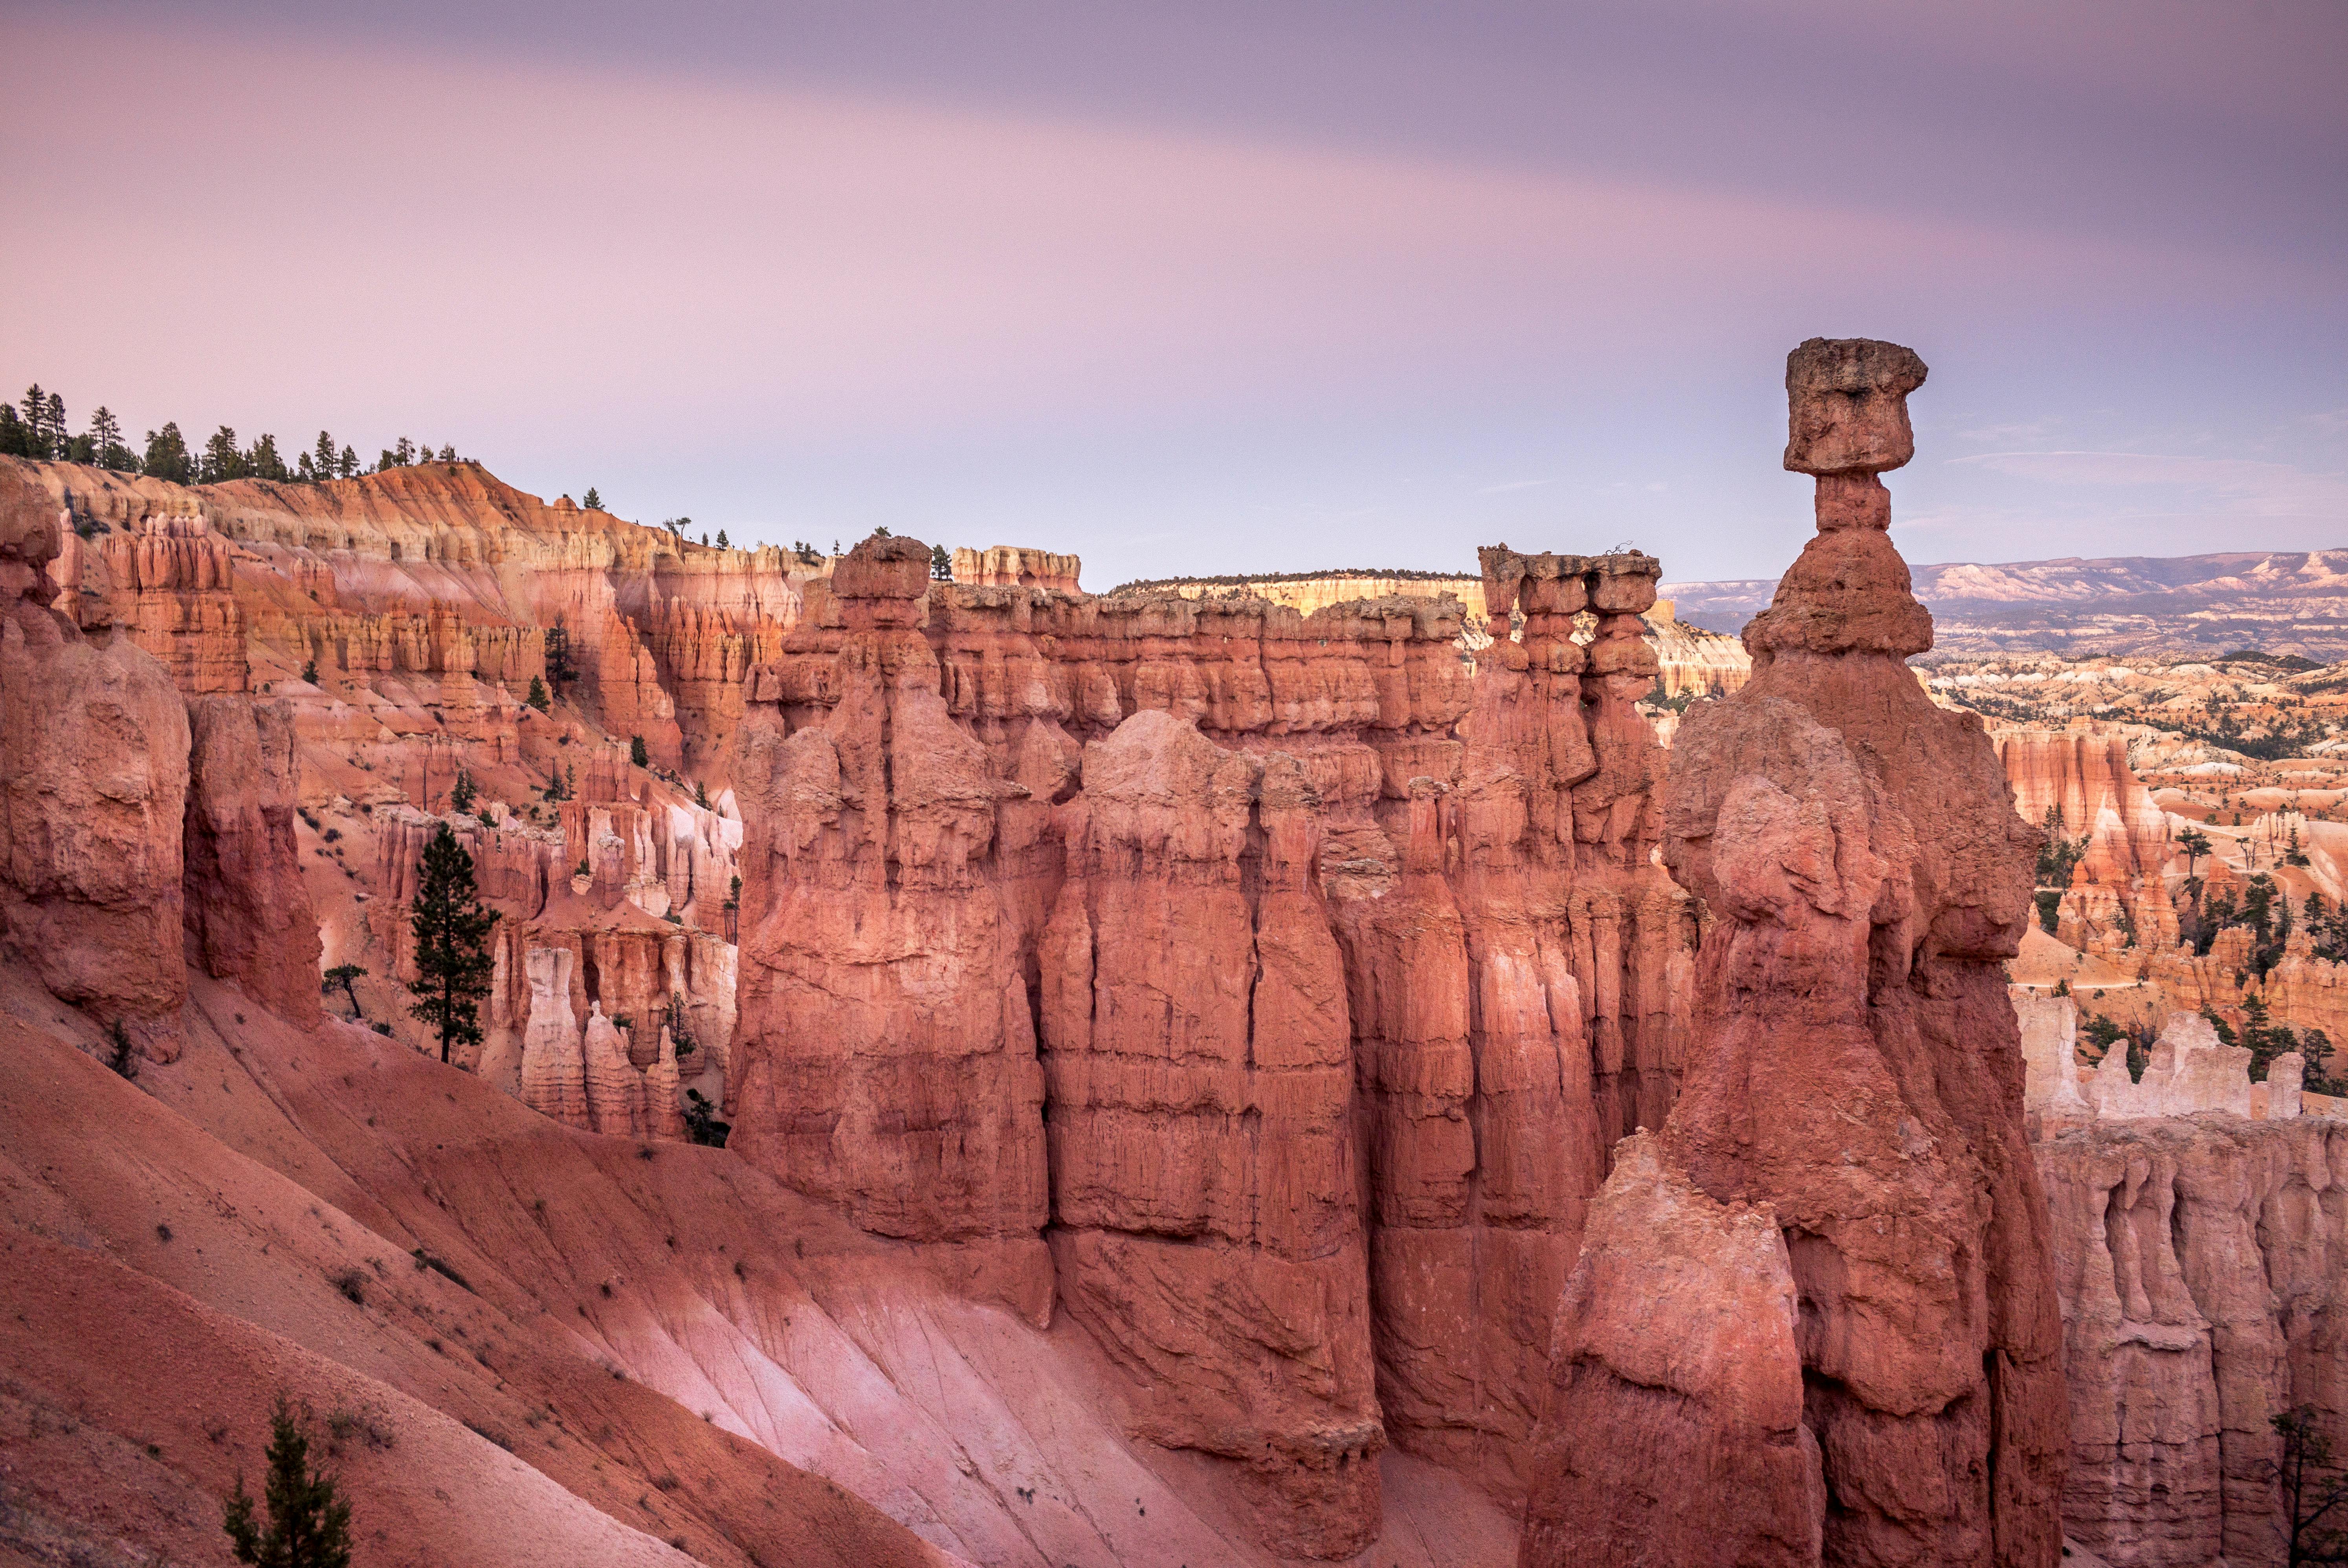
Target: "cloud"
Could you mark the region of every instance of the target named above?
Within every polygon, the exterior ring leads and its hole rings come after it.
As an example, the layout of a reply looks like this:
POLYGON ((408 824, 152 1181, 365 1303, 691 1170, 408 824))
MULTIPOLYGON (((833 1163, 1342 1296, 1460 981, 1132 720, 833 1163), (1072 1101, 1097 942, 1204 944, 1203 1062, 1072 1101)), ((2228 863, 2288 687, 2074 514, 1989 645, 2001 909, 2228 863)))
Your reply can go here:
POLYGON ((2063 421, 2054 417, 2046 417, 2028 422, 2000 424, 1956 432, 1958 438, 1967 440, 2009 442, 2045 437, 2058 428, 2063 421))
POLYGON ((2348 475, 2307 470, 2291 465, 2241 458, 2096 451, 2017 451, 1978 455, 1946 460, 1949 467, 1982 467, 2002 475, 2047 484, 2109 489, 2132 488, 2147 493, 2145 502, 2174 513, 2199 512, 2244 518, 2348 520, 2348 475))

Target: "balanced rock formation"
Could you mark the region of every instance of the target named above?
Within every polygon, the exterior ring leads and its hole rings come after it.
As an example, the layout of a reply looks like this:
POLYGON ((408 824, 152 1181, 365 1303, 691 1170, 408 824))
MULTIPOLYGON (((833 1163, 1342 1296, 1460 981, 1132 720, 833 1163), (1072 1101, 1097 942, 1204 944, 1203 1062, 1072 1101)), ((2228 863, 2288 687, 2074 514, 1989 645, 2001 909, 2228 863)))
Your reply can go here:
POLYGON ((1755 674, 1738 694, 1692 712, 1676 743, 1663 852, 1674 876, 1708 907, 1685 1082, 1646 1160, 1619 1164, 1590 1235, 1559 1327, 1560 1356, 1521 1560, 1525 1564, 1760 1563, 2054 1564, 2066 1415, 2045 1204, 2024 1138, 2022 1055, 1999 962, 2016 952, 2027 917, 2032 831, 2013 814, 1995 754, 1975 719, 1935 708, 1901 661, 1931 646, 1931 623, 1888 537, 1889 497, 1876 476, 1913 454, 1904 398, 1925 376, 1918 356, 1888 343, 1811 340, 1788 357, 1789 468, 1817 475, 1818 532, 1745 636, 1755 674), (1757 1320, 1729 1343, 1704 1326, 1716 1303, 1753 1301, 1757 1320), (1622 1283, 1673 1248, 1674 1289, 1653 1301, 1622 1283), (1758 1214, 1783 1237, 1783 1252, 1742 1241, 1758 1214), (1787 1426, 1797 1358, 1802 1390, 1799 1430, 1787 1426), (1789 1339, 1769 1302, 1797 1302, 1789 1339), (1651 1236, 1641 1216, 1660 1209, 1674 1218, 1651 1236))

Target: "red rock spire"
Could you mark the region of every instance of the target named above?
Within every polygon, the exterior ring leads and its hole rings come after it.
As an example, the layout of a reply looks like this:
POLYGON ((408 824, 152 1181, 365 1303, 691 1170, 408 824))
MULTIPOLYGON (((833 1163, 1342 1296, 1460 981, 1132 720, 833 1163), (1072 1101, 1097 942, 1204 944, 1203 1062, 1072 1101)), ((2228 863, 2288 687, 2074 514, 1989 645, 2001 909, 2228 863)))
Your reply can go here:
POLYGON ((2067 1428, 2045 1204, 2024 1137, 2019 1038, 2000 971, 2025 928, 2033 833, 2013 813, 1999 762, 1976 719, 1935 709, 1902 661, 1931 645, 1931 622, 1888 536, 1889 497, 1876 476, 1913 454, 1904 398, 1925 376, 1916 354, 1889 343, 1812 340, 1788 356, 1789 468, 1818 475, 1818 532, 1745 635, 1756 669, 1745 690, 1692 712, 1676 742, 1662 849, 1673 876, 1709 907, 1684 1091, 1661 1131, 1621 1145, 1565 1296, 1521 1556, 1523 1564, 1815 1563, 2054 1564, 2061 1546, 2057 1503, 2067 1428))

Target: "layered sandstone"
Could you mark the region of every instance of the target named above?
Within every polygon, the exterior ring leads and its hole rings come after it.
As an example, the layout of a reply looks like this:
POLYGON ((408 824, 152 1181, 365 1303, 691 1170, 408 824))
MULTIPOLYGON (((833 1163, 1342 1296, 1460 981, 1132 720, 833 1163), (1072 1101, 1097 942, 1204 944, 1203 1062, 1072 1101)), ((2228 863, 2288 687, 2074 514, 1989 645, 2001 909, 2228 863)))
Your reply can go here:
POLYGON ((0 885, 0 943, 12 959, 27 965, 52 994, 118 1025, 152 1056, 176 1055, 176 1014, 187 993, 181 948, 184 808, 188 791, 190 733, 186 708, 163 667, 119 629, 93 640, 49 606, 55 585, 45 569, 57 552, 66 514, 43 492, 31 465, 0 458, 0 836, 8 855, 0 885))
POLYGON ((985 587, 1031 587, 1049 589, 1072 593, 1080 592, 1081 558, 1073 554, 1061 554, 1014 546, 995 546, 982 549, 961 546, 950 553, 953 580, 959 584, 985 587))
POLYGON ((1658 659, 1658 678, 1667 696, 1716 697, 1727 695, 1741 688, 1751 673, 1751 658, 1738 639, 1679 621, 1674 602, 1660 598, 1647 616, 1658 659))
POLYGON ((562 948, 530 948, 526 958, 528 999, 518 1097, 533 1110, 572 1127, 591 1128, 593 1120, 588 1099, 583 1031, 573 1016, 571 996, 575 956, 562 948))
POLYGON ((1654 864, 1663 756, 1637 707, 1657 671, 1643 627, 1658 569, 1649 558, 1487 554, 1485 590, 1525 615, 1522 634, 1472 667, 1459 658, 1457 601, 1413 598, 1344 602, 1308 618, 1258 598, 1086 597, 1046 590, 926 584, 914 540, 872 540, 844 560, 776 664, 757 674, 736 768, 746 822, 743 974, 730 1147, 882 1234, 923 1240, 949 1268, 1033 1311, 1056 1296, 1147 1388, 1142 1419, 1155 1440, 1241 1460, 1264 1501, 1258 1528, 1288 1551, 1342 1555, 1375 1533, 1375 1450, 1387 1440, 1464 1467, 1504 1494, 1520 1488, 1556 1304, 1612 1141, 1668 1107, 1677 1076, 1689 909, 1654 864))
POLYGON ((2018 811, 2026 820, 2085 843, 2079 864, 2091 880, 2126 883, 2137 876, 2163 870, 2173 853, 2168 820, 2129 767, 2125 739, 2083 733, 2013 731, 2000 735, 1996 747, 2018 811))
POLYGON ((1687 1080, 1654 1144, 1653 1171, 1619 1166, 1603 1214, 1624 1217, 1591 1233, 1560 1323, 1554 1402, 1543 1420, 1551 1463, 1532 1495, 1523 1563, 2055 1563, 2066 1420, 2044 1200, 2024 1138, 2024 1063, 1999 963, 2016 952, 2026 917, 2031 833, 2012 812, 1995 755, 1975 721, 1933 707, 1901 661, 1930 646, 1931 624, 1888 538, 1889 497, 1875 476, 1912 454, 1904 399, 1925 374, 1915 354, 1891 344, 1812 340, 1788 358, 1789 467, 1818 476, 1818 533, 1746 634, 1755 674, 1742 692, 1693 712, 1676 744, 1663 856, 1715 917, 1702 947, 1687 1080), (1721 1362, 1639 1354, 1644 1303, 1610 1280, 1683 1243, 1642 1233, 1640 1183, 1659 1184, 1693 1232, 1673 1271, 1694 1300, 1796 1297, 1802 1424, 1787 1427, 1792 1360, 1766 1312, 1721 1362), (1727 1242, 1758 1213, 1784 1237, 1784 1253, 1727 1242), (1726 1456, 1691 1479, 1663 1457, 1690 1448, 1726 1456))
POLYGON ((244 696, 211 695, 190 702, 192 741, 184 834, 185 922, 191 952, 215 977, 235 979, 250 996, 290 1021, 306 1025, 319 1017, 319 923, 302 876, 294 824, 298 768, 294 718, 286 702, 259 702, 244 696))
POLYGON ((2040 1143, 2035 1155, 2054 1213, 2055 1280, 2063 1296, 2072 1419, 2063 1512, 2071 1535, 2114 1563, 2137 1568, 2284 1563, 2284 1511, 2272 1477, 2281 1449, 2270 1418, 2305 1406, 2333 1432, 2348 1419, 2348 1395, 2334 1327, 2348 1311, 2348 1216, 2338 1200, 2348 1173, 2348 1121, 2307 1116, 2250 1121, 2237 1113, 2093 1121, 2040 1143))

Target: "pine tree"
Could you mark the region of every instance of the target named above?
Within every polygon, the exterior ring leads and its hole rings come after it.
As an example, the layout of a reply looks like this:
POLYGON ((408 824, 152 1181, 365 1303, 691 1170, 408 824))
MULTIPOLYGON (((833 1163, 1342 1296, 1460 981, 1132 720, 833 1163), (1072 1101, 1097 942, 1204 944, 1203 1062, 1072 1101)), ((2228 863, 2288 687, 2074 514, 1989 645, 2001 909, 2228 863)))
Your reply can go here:
POLYGON ((347 479, 357 476, 360 470, 358 458, 352 446, 345 444, 336 466, 340 477, 347 479))
POLYGON ((223 425, 206 442, 201 465, 200 482, 209 484, 222 482, 243 477, 245 460, 232 427, 223 425))
POLYGON ((273 435, 264 432, 253 445, 243 459, 245 473, 252 477, 277 481, 288 480, 291 476, 276 446, 273 435))
POLYGON ((648 749, 642 735, 632 735, 630 743, 630 758, 632 765, 638 767, 649 767, 648 749))
POLYGON ((310 484, 316 483, 320 477, 311 452, 304 451, 298 456, 295 472, 296 482, 310 484))
POLYGON ((120 424, 107 406, 101 405, 91 415, 88 435, 94 449, 94 461, 99 466, 118 471, 136 465, 123 441, 120 424))
POLYGON ((2271 1425, 2281 1439, 2281 1459, 2264 1465, 2281 1494, 2288 1530, 2287 1562, 2293 1568, 2304 1563, 2337 1563, 2348 1562, 2348 1471, 2333 1461, 2332 1447, 2313 1407, 2302 1406, 2269 1418, 2271 1425))
POLYGON ((416 944, 417 993, 420 999, 410 1007, 410 1015, 438 1030, 443 1063, 449 1062, 454 1043, 479 1044, 482 1037, 478 1017, 479 1003, 488 996, 494 967, 488 940, 499 915, 479 906, 471 859, 445 821, 428 844, 421 858, 418 888, 411 907, 411 927, 416 944))
POLYGON ((394 466, 413 466, 416 456, 416 447, 411 439, 404 436, 398 438, 393 452, 394 466))
POLYGON ((551 699, 545 682, 541 677, 532 676, 525 701, 528 705, 542 712, 551 711, 551 699))
POLYGON ((931 574, 933 580, 943 582, 954 581, 951 560, 942 545, 933 545, 931 554, 931 574))
POLYGON ((459 768, 450 793, 451 810, 460 813, 469 813, 479 793, 478 786, 467 769, 459 768))
POLYGON ((438 460, 445 463, 454 463, 458 461, 453 445, 444 445, 438 453, 438 460))
POLYGON ((145 475, 181 484, 193 483, 195 476, 195 465, 176 423, 167 422, 160 432, 149 431, 141 470, 145 475))
POLYGON ((345 963, 328 968, 322 978, 322 991, 329 991, 338 986, 345 990, 351 1006, 354 1019, 362 1019, 364 1015, 354 989, 355 979, 366 977, 370 971, 365 968, 355 964, 345 963))
POLYGON ((33 435, 12 405, 0 402, 0 454, 27 458, 36 457, 33 444, 33 435))
POLYGON ((24 427, 29 446, 26 456, 45 460, 51 456, 47 436, 47 397, 36 382, 29 386, 21 402, 24 427))
POLYGON ((283 1394, 272 1412, 273 1438, 268 1452, 270 1469, 264 1490, 268 1526, 262 1530, 254 1520, 254 1501, 245 1492, 242 1474, 224 1506, 223 1529, 232 1540, 234 1557, 241 1563, 269 1568, 349 1568, 351 1503, 340 1496, 336 1480, 322 1470, 313 1471, 308 1464, 307 1408, 299 1420, 283 1394))
POLYGON ((721 528, 718 531, 716 537, 716 545, 719 549, 730 548, 726 530, 721 528))
POLYGON ((301 679, 306 683, 316 685, 318 678, 318 671, 316 661, 314 657, 306 660, 301 674, 301 679))
POLYGON ((584 508, 590 510, 602 510, 602 505, 597 490, 591 486, 586 492, 582 504, 584 508))
POLYGON ((560 619, 545 629, 542 634, 543 662, 547 680, 557 695, 576 679, 567 627, 560 619))
POLYGON ((318 434, 310 454, 314 471, 321 479, 332 479, 337 476, 338 463, 335 445, 328 432, 323 429, 318 434))

